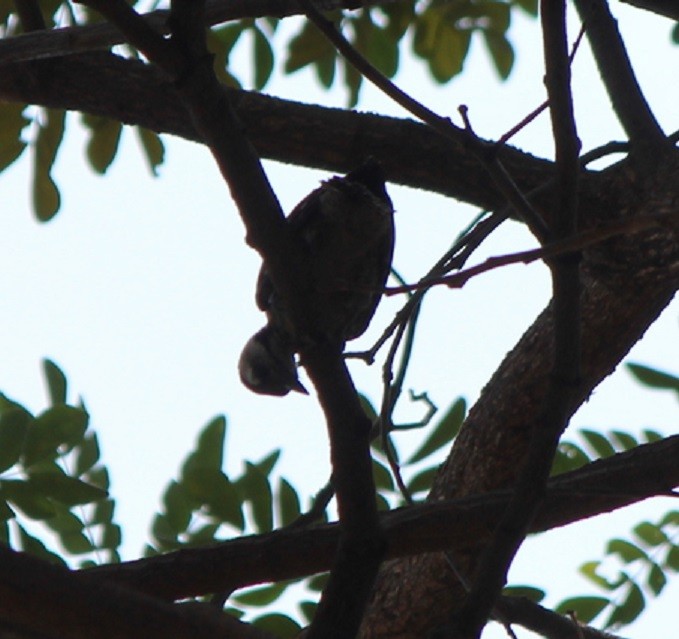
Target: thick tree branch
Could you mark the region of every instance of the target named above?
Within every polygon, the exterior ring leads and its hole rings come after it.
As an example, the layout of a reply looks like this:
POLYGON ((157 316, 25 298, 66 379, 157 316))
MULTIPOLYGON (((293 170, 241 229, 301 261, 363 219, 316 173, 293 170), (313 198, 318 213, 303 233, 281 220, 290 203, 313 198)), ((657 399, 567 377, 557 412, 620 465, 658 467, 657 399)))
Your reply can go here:
POLYGON ((674 20, 679 21, 679 4, 674 0, 621 0, 621 2, 634 6, 640 9, 647 10, 674 20))
MULTIPOLYGON (((568 424, 569 409, 580 382, 580 312, 579 253, 559 255, 549 262, 552 273, 554 321, 553 365, 543 408, 531 434, 529 447, 510 502, 495 531, 489 546, 482 554, 471 589, 460 612, 455 615, 448 633, 454 637, 460 636, 475 639, 479 636, 507 579, 509 568, 528 531, 529 526, 539 506, 559 439, 568 424)), ((567 240, 577 232, 577 182, 580 169, 578 159, 580 145, 577 136, 571 95, 565 0, 542 0, 541 8, 547 86, 556 156, 556 187, 554 201, 553 227, 549 236, 557 241, 567 240)))
MULTIPOLYGON (((285 529, 268 534, 234 539, 212 547, 190 549, 116 565, 102 566, 85 571, 98 579, 110 580, 125 586, 166 599, 173 600, 266 582, 297 578, 330 569, 339 538, 338 525, 332 524, 301 529, 285 529)), ((648 445, 598 461, 575 471, 553 478, 548 484, 545 499, 531 527, 531 532, 538 532, 565 525, 628 505, 657 494, 663 494, 679 484, 679 468, 675 462, 679 453, 679 435, 666 440, 648 445)), ((447 548, 472 549, 498 520, 511 493, 506 492, 474 496, 447 502, 432 502, 381 514, 381 520, 387 544, 387 558, 415 555, 447 548)))
POLYGON ((669 144, 666 137, 654 116, 639 86, 616 22, 610 11, 606 0, 574 0, 581 19, 585 23, 587 35, 599 70, 602 81, 606 88, 614 110, 631 143, 631 154, 650 170, 661 160, 662 155, 661 151, 668 148, 669 144))

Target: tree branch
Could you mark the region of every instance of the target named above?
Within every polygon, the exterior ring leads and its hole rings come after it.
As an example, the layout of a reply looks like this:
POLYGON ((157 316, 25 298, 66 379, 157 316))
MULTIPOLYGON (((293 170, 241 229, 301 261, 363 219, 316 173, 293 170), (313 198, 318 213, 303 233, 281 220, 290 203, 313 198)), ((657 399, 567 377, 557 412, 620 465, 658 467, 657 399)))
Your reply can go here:
POLYGON ((674 20, 679 21, 679 6, 675 0, 621 0, 621 2, 631 5, 637 8, 653 12, 657 14, 674 20))
MULTIPOLYGON (((125 563, 102 566, 85 570, 96 579, 108 580, 165 599, 173 600, 239 588, 264 582, 298 578, 330 569, 339 538, 338 525, 331 524, 300 529, 284 529, 264 535, 237 538, 212 547, 189 549, 125 563)), ((679 468, 675 462, 679 453, 679 435, 598 461, 550 480, 543 503, 531 526, 531 532, 541 532, 626 506, 657 494, 665 494, 679 483, 679 468)), ((387 545, 387 558, 403 557, 450 548, 465 550, 475 548, 488 529, 497 523, 511 492, 505 491, 492 494, 478 495, 446 502, 431 502, 380 514, 387 545)))
POLYGON ((660 161, 663 154, 659 152, 669 148, 669 143, 645 98, 637 81, 615 20, 610 12, 606 0, 575 0, 575 4, 581 19, 585 23, 588 39, 598 67, 602 81, 606 88, 614 110, 631 143, 631 154, 650 169, 660 161))

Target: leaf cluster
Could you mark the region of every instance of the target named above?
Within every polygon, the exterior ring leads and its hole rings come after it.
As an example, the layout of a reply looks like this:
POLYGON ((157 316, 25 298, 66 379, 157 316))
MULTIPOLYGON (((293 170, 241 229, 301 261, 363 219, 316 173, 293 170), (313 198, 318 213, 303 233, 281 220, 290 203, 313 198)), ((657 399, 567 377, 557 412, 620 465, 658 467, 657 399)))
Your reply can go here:
POLYGON ((108 497, 109 481, 108 469, 100 463, 100 451, 97 436, 89 427, 89 416, 83 405, 74 406, 66 403, 67 384, 64 375, 54 363, 46 359, 44 366, 52 407, 35 416, 24 407, 0 393, 0 541, 51 561, 64 563, 64 556, 55 549, 48 549, 46 537, 55 537, 66 556, 78 557, 81 566, 96 562, 110 563, 119 561, 118 551, 121 541, 121 528, 113 521, 114 501, 108 497), (39 538, 32 533, 39 521, 51 534, 39 538))

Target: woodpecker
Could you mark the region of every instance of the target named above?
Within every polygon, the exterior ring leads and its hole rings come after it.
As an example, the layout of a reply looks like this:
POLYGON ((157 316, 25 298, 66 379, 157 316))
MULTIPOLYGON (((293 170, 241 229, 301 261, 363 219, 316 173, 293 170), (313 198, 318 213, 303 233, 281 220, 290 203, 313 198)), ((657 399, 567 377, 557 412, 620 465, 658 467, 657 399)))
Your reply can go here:
POLYGON ((343 350, 345 341, 357 338, 365 332, 380 300, 392 261, 394 241, 393 206, 387 193, 382 167, 371 159, 344 177, 334 177, 324 182, 297 205, 285 220, 299 241, 311 276, 314 314, 312 331, 305 335, 293 334, 293 329, 274 287, 265 263, 261 268, 256 287, 256 304, 267 316, 267 324, 248 340, 239 359, 239 373, 244 386, 257 393, 284 397, 289 391, 308 393, 298 379, 294 356, 304 342, 324 340, 343 350))

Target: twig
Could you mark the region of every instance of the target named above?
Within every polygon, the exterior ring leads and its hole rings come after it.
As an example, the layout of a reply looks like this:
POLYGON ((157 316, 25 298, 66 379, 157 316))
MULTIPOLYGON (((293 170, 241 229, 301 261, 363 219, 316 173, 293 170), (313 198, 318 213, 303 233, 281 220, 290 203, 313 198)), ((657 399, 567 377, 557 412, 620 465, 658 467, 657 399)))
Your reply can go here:
POLYGON ((587 24, 587 36, 604 85, 607 91, 614 110, 631 143, 630 155, 638 157, 648 169, 655 167, 662 157, 661 151, 668 148, 668 141, 645 98, 637 81, 623 41, 615 21, 605 0, 575 0, 575 4, 582 21, 587 24))
POLYGON ((450 118, 440 116, 433 111, 404 92, 378 70, 348 42, 330 21, 326 19, 310 0, 299 0, 309 20, 315 24, 345 58, 360 73, 399 105, 443 135, 455 142, 467 146, 486 169, 501 192, 515 209, 518 216, 527 223, 532 232, 542 241, 548 237, 547 228, 543 220, 532 208, 525 198, 522 198, 518 188, 497 158, 496 149, 491 145, 487 145, 472 132, 466 120, 466 130, 461 130, 453 125, 450 118))
POLYGON ((451 275, 437 278, 424 279, 417 283, 404 286, 385 288, 385 295, 389 296, 418 290, 427 289, 437 285, 445 285, 451 288, 461 288, 472 278, 488 271, 509 265, 521 263, 528 264, 541 259, 547 260, 562 255, 582 250, 606 240, 619 235, 638 232, 656 226, 660 226, 666 223, 671 224, 678 214, 663 212, 655 214, 615 221, 594 229, 587 230, 567 239, 553 242, 544 247, 500 256, 490 257, 480 264, 451 275))

